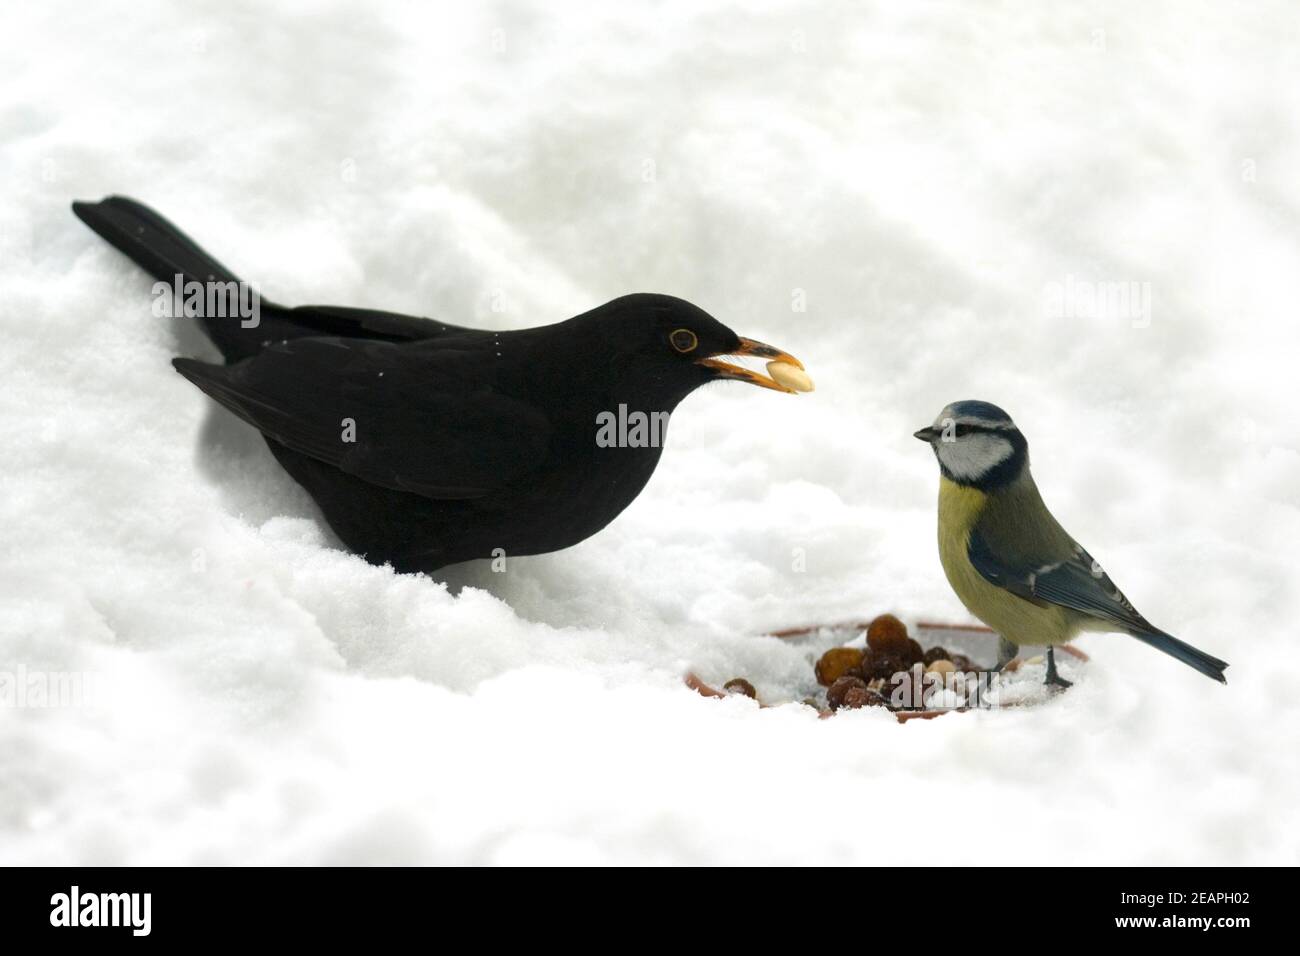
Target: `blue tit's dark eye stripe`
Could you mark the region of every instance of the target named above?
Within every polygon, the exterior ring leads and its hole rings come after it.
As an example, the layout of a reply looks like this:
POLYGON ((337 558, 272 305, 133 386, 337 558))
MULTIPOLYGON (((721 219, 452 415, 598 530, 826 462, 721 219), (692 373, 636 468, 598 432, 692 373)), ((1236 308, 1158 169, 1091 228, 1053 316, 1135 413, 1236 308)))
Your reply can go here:
POLYGON ((1013 426, 1009 427, 1000 423, 973 423, 968 422, 955 424, 953 430, 954 437, 961 437, 971 434, 1000 434, 1004 435, 1015 430, 1013 426))

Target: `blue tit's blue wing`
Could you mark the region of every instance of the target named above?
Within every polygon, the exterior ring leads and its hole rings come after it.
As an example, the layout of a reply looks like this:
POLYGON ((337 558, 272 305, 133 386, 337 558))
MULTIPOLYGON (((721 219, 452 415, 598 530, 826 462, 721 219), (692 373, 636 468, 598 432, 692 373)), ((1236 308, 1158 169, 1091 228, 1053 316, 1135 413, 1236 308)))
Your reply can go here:
POLYGON ((968 557, 971 563, 982 576, 991 583, 1020 597, 1038 603, 1043 603, 1035 598, 1029 579, 1030 571, 996 556, 977 529, 970 533, 968 545, 968 557))
POLYGON ((1123 630, 1150 630, 1151 626, 1137 611, 1095 560, 1081 546, 1074 544, 1072 554, 1062 559, 1043 563, 1022 564, 994 553, 977 529, 970 534, 968 556, 973 566, 988 581, 1022 598, 1041 604, 1051 604, 1072 609, 1107 622, 1123 630))

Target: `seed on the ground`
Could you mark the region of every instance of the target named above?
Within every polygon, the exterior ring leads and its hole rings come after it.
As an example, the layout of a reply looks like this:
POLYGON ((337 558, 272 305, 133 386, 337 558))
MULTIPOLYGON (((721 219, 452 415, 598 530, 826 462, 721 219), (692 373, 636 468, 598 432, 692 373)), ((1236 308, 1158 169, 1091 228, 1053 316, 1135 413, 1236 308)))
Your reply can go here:
POLYGON ((853 686, 848 689, 843 696, 842 707, 846 709, 856 709, 869 706, 886 706, 886 701, 879 693, 864 686, 853 686))
POLYGON ((952 654, 949 658, 953 663, 957 671, 970 672, 977 670, 973 662, 968 656, 960 654, 952 654))
POLYGON ((918 663, 922 663, 924 659, 924 650, 921 644, 914 639, 909 637, 906 642, 899 651, 899 655, 905 666, 909 668, 913 665, 918 663))
POLYGON ((923 661, 927 666, 939 660, 947 660, 952 661, 953 657, 949 655, 948 651, 941 646, 934 646, 925 651, 923 657, 923 661))
POLYGON ((845 704, 847 694, 853 689, 867 690, 866 683, 859 677, 846 675, 839 678, 831 685, 827 692, 827 700, 832 710, 838 709, 845 704))
POLYGON ((885 614, 877 617, 869 624, 867 632, 867 643, 872 650, 879 653, 891 653, 901 656, 908 646, 909 637, 905 626, 895 615, 885 614))
POLYGON ((862 648, 836 647, 826 651, 816 663, 815 672, 818 682, 824 686, 830 686, 838 679, 846 675, 864 676, 861 671, 864 655, 862 648))
POLYGON ((737 677, 728 681, 723 685, 723 689, 730 693, 743 695, 753 699, 757 699, 757 692, 753 685, 745 679, 737 677))

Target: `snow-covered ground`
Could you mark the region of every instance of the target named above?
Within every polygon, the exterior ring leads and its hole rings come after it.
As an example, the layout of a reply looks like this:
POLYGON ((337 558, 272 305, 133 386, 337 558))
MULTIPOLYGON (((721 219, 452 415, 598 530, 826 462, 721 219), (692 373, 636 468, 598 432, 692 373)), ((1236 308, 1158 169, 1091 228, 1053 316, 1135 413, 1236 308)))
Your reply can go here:
POLYGON ((0 169, 9 188, 0 210, 0 676, 82 675, 75 707, 0 706, 0 861, 86 863, 919 862, 914 839, 935 839, 931 862, 1300 863, 1300 683, 1292 672, 1300 587, 1300 432, 1296 408, 1300 211, 1294 15, 1288 4, 878 5, 626 5, 245 3, 221 3, 7 4, 0 58, 0 169), (680 408, 661 467, 645 492, 607 531, 564 553, 452 570, 447 585, 370 566, 340 550, 255 435, 171 371, 172 354, 207 354, 195 331, 150 315, 150 280, 74 219, 67 203, 116 191, 152 203, 278 301, 370 305, 503 329, 557 321, 629 290, 672 292, 805 359, 819 391, 795 398, 733 384, 704 388, 680 408), (970 620, 944 582, 934 543, 936 463, 911 434, 950 400, 979 397, 1007 407, 1027 434, 1047 502, 1151 620, 1232 663, 1226 689, 1126 637, 1095 635, 1075 689, 1043 706, 900 723, 878 709, 819 720, 810 708, 702 699, 681 684, 687 669, 715 683, 742 674, 775 699, 808 681, 810 649, 759 635, 772 628, 897 612, 906 619, 970 620), (1126 283, 1140 291, 1129 310, 1089 308, 1090 283, 1126 283))

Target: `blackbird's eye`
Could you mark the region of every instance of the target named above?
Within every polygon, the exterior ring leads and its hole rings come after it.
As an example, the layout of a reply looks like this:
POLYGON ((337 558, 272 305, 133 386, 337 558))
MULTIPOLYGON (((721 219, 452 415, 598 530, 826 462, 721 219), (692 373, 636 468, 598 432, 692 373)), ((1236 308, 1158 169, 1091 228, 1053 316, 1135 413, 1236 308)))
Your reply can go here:
POLYGON ((698 344, 697 336, 692 331, 682 328, 673 331, 670 335, 670 342, 674 349, 680 353, 688 353, 694 350, 698 344))

